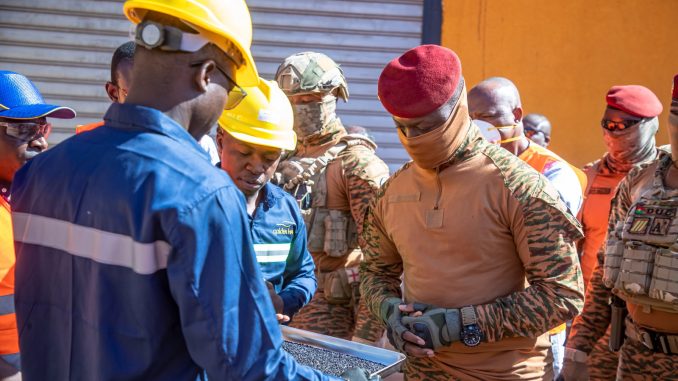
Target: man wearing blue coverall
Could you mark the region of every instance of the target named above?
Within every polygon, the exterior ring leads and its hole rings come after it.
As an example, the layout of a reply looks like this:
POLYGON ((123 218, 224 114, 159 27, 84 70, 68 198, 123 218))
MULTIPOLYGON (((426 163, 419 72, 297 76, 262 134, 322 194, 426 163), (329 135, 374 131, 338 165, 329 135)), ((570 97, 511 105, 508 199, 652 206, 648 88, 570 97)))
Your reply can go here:
POLYGON ((258 86, 245 88, 248 95, 238 106, 231 110, 225 110, 220 118, 216 139, 221 162, 219 166, 226 171, 245 197, 256 258, 267 284, 279 322, 286 323, 302 307, 310 301, 317 288, 313 259, 307 249, 307 235, 304 220, 295 199, 281 188, 269 182, 285 150, 294 150, 297 136, 293 130, 293 112, 289 101, 276 82, 262 79, 258 86))
MULTIPOLYGON (((112 104, 104 117, 104 126, 67 140, 28 163, 17 173, 13 186, 13 217, 17 258, 15 298, 24 380, 193 380, 206 376, 211 380, 324 380, 330 377, 298 364, 281 349, 282 337, 253 252, 243 197, 228 176, 211 165, 197 141, 215 124, 223 109, 234 108, 246 95, 239 86, 255 86, 259 79, 250 52, 251 24, 248 10, 243 0, 129 0, 124 5, 125 15, 137 24, 133 81, 125 104, 112 104)), ((353 371, 344 378, 365 381, 365 371, 353 371)))

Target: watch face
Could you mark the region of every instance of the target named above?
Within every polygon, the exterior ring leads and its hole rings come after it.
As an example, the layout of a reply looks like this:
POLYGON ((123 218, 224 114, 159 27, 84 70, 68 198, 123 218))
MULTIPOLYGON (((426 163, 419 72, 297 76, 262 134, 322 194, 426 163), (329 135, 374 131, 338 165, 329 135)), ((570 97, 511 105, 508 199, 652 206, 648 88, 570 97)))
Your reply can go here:
POLYGON ((467 346, 472 347, 479 345, 482 340, 483 336, 481 331, 477 324, 471 324, 473 325, 464 326, 462 330, 462 339, 463 343, 467 346))

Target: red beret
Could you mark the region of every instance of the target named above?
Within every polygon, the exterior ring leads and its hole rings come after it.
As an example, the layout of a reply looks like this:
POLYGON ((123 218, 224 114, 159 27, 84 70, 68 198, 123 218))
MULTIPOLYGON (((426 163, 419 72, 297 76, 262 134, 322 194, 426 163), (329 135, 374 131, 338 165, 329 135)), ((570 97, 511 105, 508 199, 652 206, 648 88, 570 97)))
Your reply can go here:
POLYGON ((450 49, 436 45, 421 45, 406 52, 401 56, 388 63, 381 73, 378 83, 378 95, 381 102, 387 111, 395 116, 406 118, 414 118, 426 115, 440 107, 453 96, 462 77, 460 60, 456 54, 450 49))
POLYGON ((650 118, 658 116, 662 112, 663 108, 661 102, 653 92, 644 86, 636 85, 627 85, 625 86, 613 86, 608 92, 606 98, 607 103, 610 107, 618 109, 632 115, 643 118, 650 118))

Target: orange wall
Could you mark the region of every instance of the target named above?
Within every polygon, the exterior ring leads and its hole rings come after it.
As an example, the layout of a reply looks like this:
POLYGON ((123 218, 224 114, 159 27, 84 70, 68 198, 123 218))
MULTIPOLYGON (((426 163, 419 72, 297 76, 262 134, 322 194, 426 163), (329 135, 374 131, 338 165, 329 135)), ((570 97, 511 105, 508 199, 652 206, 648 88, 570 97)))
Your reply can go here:
POLYGON ((665 110, 660 117, 660 130, 657 136, 658 144, 667 144, 666 130, 667 114, 673 75, 678 72, 678 0, 443 0, 442 45, 455 50, 462 60, 462 69, 469 89, 483 79, 492 76, 504 76, 514 81, 520 91, 525 112, 538 112, 546 115, 552 122, 554 129, 550 148, 574 164, 582 165, 601 156, 605 150, 599 124, 605 105, 605 94, 610 87, 617 84, 640 84, 649 88, 659 96, 665 110))

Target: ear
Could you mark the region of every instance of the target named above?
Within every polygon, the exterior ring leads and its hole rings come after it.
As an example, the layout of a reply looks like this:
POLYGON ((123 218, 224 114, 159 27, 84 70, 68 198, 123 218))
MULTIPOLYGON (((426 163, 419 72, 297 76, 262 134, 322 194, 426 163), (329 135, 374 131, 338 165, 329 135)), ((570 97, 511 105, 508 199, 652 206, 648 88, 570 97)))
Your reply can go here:
POLYGON ((118 103, 118 93, 119 89, 116 85, 109 81, 107 81, 105 85, 106 92, 110 100, 115 103, 118 103))
POLYGON ((194 76, 194 82, 199 90, 202 92, 207 92, 209 84, 211 83, 210 75, 214 74, 216 67, 214 61, 210 59, 211 60, 207 60, 199 66, 194 76))
POLYGON ((216 139, 216 143, 219 156, 221 156, 221 155, 223 148, 223 133, 221 129, 221 127, 217 126, 218 131, 217 129, 216 139))
POLYGON ((523 110, 521 106, 519 106, 513 109, 514 121, 517 123, 521 122, 523 117, 523 110))

